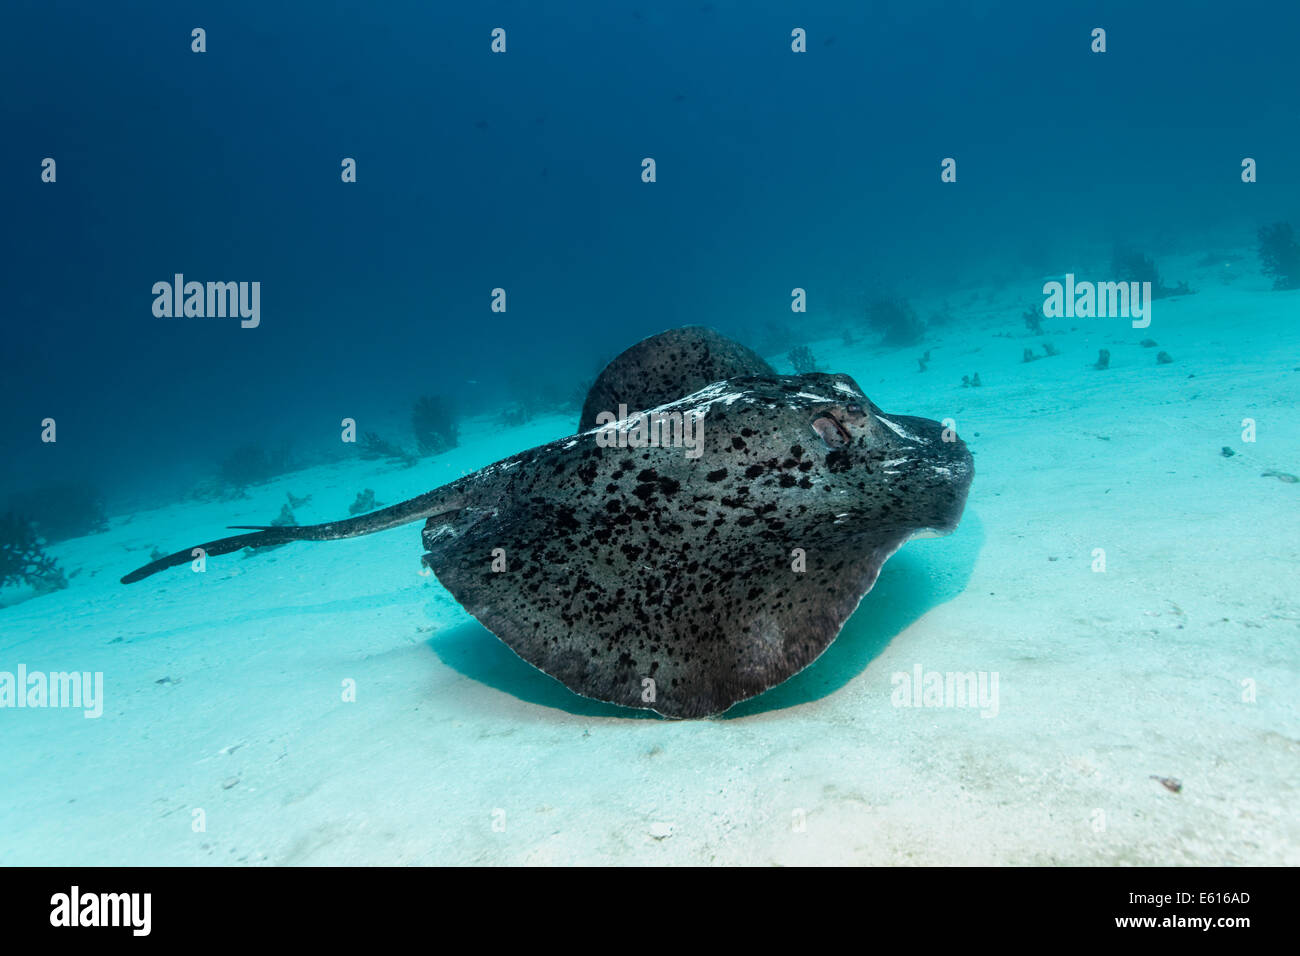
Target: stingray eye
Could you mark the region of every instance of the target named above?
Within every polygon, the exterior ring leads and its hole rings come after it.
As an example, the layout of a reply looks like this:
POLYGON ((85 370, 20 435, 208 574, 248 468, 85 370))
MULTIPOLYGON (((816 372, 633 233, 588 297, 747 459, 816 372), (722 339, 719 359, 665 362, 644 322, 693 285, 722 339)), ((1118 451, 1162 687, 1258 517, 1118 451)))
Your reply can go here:
POLYGON ((837 420, 827 415, 816 419, 812 424, 813 429, 827 446, 834 449, 844 448, 849 442, 850 437, 837 420))
POLYGON ((846 410, 849 414, 857 416, 863 413, 862 407, 857 403, 846 405, 846 410))

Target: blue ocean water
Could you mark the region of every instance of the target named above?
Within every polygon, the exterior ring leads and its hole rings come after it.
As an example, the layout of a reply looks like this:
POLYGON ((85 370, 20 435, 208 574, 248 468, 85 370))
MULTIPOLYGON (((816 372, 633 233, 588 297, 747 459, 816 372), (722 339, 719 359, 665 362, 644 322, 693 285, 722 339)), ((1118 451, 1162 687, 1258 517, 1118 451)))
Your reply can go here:
POLYGON ((570 383, 645 334, 693 321, 741 334, 771 323, 790 326, 790 288, 811 289, 806 323, 843 323, 873 286, 906 293, 1024 269, 1063 273, 1073 250, 1089 241, 1166 241, 1296 216, 1295 68, 1289 53, 1300 15, 1290 3, 1077 4, 823 3, 718 3, 575 5, 560 13, 529 4, 391 4, 381 14, 362 5, 138 4, 129 15, 80 3, 10 5, 3 38, 6 211, 2 254, 10 304, 0 410, 0 487, 14 489, 54 476, 95 474, 113 501, 176 492, 241 439, 334 442, 337 419, 366 416, 425 392, 445 393, 472 410, 528 398, 536 380, 570 383), (227 321, 155 319, 151 286, 180 272, 198 281, 261 281, 263 325, 243 332, 227 321), (1259 158, 1260 181, 1243 189, 1237 169, 1243 155, 1259 158), (39 445, 39 421, 53 415, 61 428, 57 448, 39 445), (938 162, 959 159, 959 189, 943 189, 938 162), (507 53, 492 55, 489 23, 509 25, 507 53), (1108 24, 1108 52, 1090 53, 1090 29, 1108 24), (790 53, 792 27, 807 29, 809 53, 790 53), (190 52, 192 27, 207 30, 207 53, 190 52), (357 159, 357 183, 340 182, 342 158, 357 159), (508 311, 490 312, 492 288, 507 289, 508 311), (58 184, 41 182, 41 160, 57 160, 58 184), (644 156, 659 164, 653 187, 639 178, 644 156))
MULTIPOLYGON (((223 534, 226 523, 270 523, 283 501, 282 486, 259 496, 262 479, 357 462, 340 435, 345 418, 415 453, 410 406, 429 395, 460 422, 460 448, 429 456, 378 497, 386 504, 565 433, 584 388, 609 359, 645 336, 680 325, 708 324, 788 369, 790 349, 811 344, 822 367, 849 373, 893 412, 929 415, 1001 422, 1005 443, 977 460, 995 459, 982 513, 978 476, 971 501, 981 541, 1053 528, 1053 504, 1090 476, 1116 475, 1169 451, 1169 423, 1213 400, 1218 431, 1201 441, 1212 461, 1250 419, 1294 396, 1296 292, 1273 291, 1256 252, 1260 227, 1300 220, 1300 78, 1294 54, 1300 6, 1278 2, 754 2, 381 4, 139 2, 128 7, 19 0, 6 5, 0 39, 3 217, 0 257, 6 314, 0 397, 0 514, 53 486, 92 486, 114 533, 160 507, 175 509, 139 541, 74 532, 67 588, 0 609, 11 621, 0 672, 61 638, 75 619, 96 644, 162 632, 136 616, 175 599, 104 583, 164 552, 223 534), (1071 322, 1049 323, 1049 339, 1071 344, 1069 372, 1049 381, 1019 356, 1040 346, 1021 315, 1042 305, 1044 281, 1070 272, 1110 281, 1118 247, 1151 256, 1164 278, 1196 287, 1175 363, 1196 355, 1198 382, 1098 396, 1089 367, 1105 347, 1118 367, 1154 362, 1128 330, 1132 352, 1071 322), (157 316, 156 283, 259 282, 258 326, 244 329, 237 317, 157 316), (224 520, 222 465, 247 446, 267 450, 275 466, 253 484, 253 504, 224 520), (868 307, 882 298, 914 301, 928 331, 907 345, 878 344, 868 307), (1106 440, 1132 438, 1124 454, 1054 440, 1052 414, 1106 440), (958 379, 981 371, 1000 391, 994 407, 973 411, 958 379), (940 368, 916 378, 917 357, 933 350, 940 368), (794 289, 806 291, 806 311, 791 311, 794 289), (956 182, 943 181, 944 159, 955 158, 956 182)), ((842 650, 829 686, 844 688, 896 634, 923 616, 899 605, 872 626, 871 652, 842 650)), ((1293 674, 1294 608, 1247 594, 1243 604, 1280 615, 1263 626, 1278 642, 1251 659, 1293 674)), ((935 586, 947 602, 972 581, 1029 580, 1014 552, 981 579, 972 544, 956 577, 935 586)), ((1165 540, 1147 559, 1179 567, 1177 540, 1196 534, 1198 518, 1144 510, 1165 540)), ((1281 495, 1300 466, 1292 429, 1257 468, 1281 495)), ((1294 496, 1249 512, 1245 534, 1263 538, 1270 514, 1294 514, 1294 496)), ((258 591, 265 614, 301 598, 271 577, 258 591)), ((1216 486, 1200 503, 1225 523, 1240 499, 1216 486)), ((1093 514, 1131 528, 1126 506, 1097 498, 1093 514)), ((1134 480, 1150 491, 1163 479, 1159 465, 1134 480)), ((1289 712, 1268 731, 1294 740, 1289 712)), ((302 476, 287 490, 304 496, 317 479, 302 476)), ((1020 605, 1025 621, 1058 615, 1020 605)))

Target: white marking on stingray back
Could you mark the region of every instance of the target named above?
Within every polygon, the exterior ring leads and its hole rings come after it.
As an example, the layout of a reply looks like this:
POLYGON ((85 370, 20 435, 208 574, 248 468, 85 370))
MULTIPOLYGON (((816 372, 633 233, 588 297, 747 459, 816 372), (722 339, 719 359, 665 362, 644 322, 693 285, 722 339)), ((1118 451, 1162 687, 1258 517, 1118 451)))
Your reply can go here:
POLYGON ((670 410, 681 413, 692 413, 697 421, 705 417, 712 405, 720 402, 728 406, 746 397, 749 393, 745 391, 727 392, 727 381, 721 381, 709 385, 691 394, 650 409, 640 410, 629 410, 629 418, 593 427, 582 433, 587 434, 611 428, 623 433, 629 432, 639 424, 644 416, 651 416, 657 413, 662 414, 670 410))
POLYGON ((875 417, 900 437, 915 442, 923 444, 929 444, 929 439, 914 435, 896 423, 877 414, 875 417))

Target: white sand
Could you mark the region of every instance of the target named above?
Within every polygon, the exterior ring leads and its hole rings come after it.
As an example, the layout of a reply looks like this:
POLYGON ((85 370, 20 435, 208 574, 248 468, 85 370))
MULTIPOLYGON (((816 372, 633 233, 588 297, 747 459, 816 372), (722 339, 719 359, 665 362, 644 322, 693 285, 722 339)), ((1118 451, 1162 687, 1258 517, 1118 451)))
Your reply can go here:
POLYGON ((51 549, 75 576, 67 590, 0 610, 0 669, 104 671, 107 706, 97 721, 70 710, 0 710, 0 864, 739 863, 1300 864, 1300 667, 1300 485, 1260 476, 1267 469, 1300 474, 1300 293, 1276 293, 1255 273, 1223 286, 1214 270, 1161 262, 1170 277, 1190 280, 1198 295, 1158 302, 1150 329, 1132 330, 1125 320, 1076 319, 1045 323, 1060 356, 1022 365, 1024 288, 906 352, 812 342, 822 363, 850 373, 885 411, 953 419, 976 455, 976 477, 962 528, 952 537, 907 544, 822 661, 788 684, 713 721, 676 722, 633 716, 576 697, 516 658, 419 570, 419 524, 359 540, 213 558, 203 576, 180 568, 127 588, 116 580, 159 546, 169 550, 219 536, 227 524, 262 523, 277 513, 287 490, 314 497, 297 515, 304 523, 340 517, 363 486, 389 504, 568 431, 569 421, 553 416, 516 429, 468 428, 457 452, 406 471, 362 461, 290 475, 233 504, 179 504, 113 522, 110 532, 51 549), (924 670, 998 673, 999 709, 991 719, 974 709, 892 707, 892 673, 924 670), (1242 418, 1258 420, 1258 443, 1242 444, 1242 418), (1112 351, 1111 370, 1089 369, 1100 347, 1112 351), (930 370, 918 374, 914 356, 933 346, 930 370), (343 680, 357 681, 356 703, 340 700, 343 680), (960 376, 979 371, 983 388, 961 389, 960 376), (1106 573, 1092 571, 1093 548, 1105 548, 1106 573), (1254 681, 1256 702, 1243 702, 1243 681, 1254 681), (1182 780, 1174 794, 1151 776, 1182 780))

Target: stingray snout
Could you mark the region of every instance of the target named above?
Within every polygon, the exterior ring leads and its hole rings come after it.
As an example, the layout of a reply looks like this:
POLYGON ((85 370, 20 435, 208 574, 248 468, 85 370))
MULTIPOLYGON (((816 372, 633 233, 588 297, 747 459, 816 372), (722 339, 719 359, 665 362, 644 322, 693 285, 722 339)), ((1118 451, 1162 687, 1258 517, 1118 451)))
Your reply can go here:
POLYGON ((952 428, 934 420, 910 416, 878 415, 878 419, 899 437, 890 453, 892 459, 881 464, 888 474, 895 473, 911 479, 910 490, 921 527, 940 535, 951 533, 958 526, 974 474, 973 458, 969 449, 952 428))

